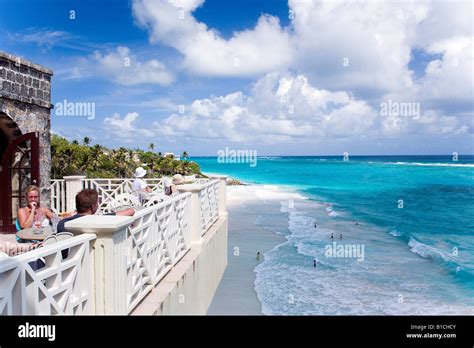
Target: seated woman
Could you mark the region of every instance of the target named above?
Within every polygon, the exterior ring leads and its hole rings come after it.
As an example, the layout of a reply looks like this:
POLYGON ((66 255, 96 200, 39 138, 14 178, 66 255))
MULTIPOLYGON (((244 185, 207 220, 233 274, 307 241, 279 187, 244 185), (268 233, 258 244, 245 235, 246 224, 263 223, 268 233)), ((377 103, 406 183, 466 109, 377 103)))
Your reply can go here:
POLYGON ((185 181, 184 177, 180 174, 177 174, 173 176, 171 185, 168 181, 165 181, 165 195, 170 196, 175 196, 179 194, 179 192, 176 187, 177 185, 181 185, 185 183, 185 181))
POLYGON ((152 191, 152 190, 146 183, 142 178, 146 175, 146 170, 141 167, 136 168, 136 169, 134 174, 135 178, 132 185, 132 192, 137 196, 141 203, 143 203, 146 199, 146 195, 152 191))
POLYGON ((26 190, 26 194, 27 206, 19 209, 17 215, 18 221, 21 229, 32 228, 34 221, 41 221, 42 224, 45 223, 44 219, 50 219, 54 215, 48 208, 40 206, 40 191, 38 187, 31 184, 26 190))

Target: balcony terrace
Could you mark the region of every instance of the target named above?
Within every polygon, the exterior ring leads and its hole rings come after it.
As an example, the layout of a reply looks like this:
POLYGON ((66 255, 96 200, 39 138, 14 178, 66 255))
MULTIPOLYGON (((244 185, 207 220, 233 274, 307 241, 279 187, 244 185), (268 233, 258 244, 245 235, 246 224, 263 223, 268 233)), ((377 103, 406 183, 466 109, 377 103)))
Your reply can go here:
POLYGON ((79 175, 51 181, 51 210, 57 213, 75 210, 74 201, 76 193, 85 188, 93 188, 99 192, 99 209, 96 215, 86 216, 67 222, 65 228, 74 233, 74 237, 48 245, 20 255, 0 260, 0 314, 5 315, 87 315, 101 314, 118 315, 141 314, 205 314, 227 265, 227 241, 226 176, 215 176, 208 180, 199 179, 190 184, 178 185, 179 194, 168 198, 163 195, 163 179, 147 179, 147 184, 154 189, 146 201, 140 202, 129 197, 133 180, 123 179, 88 179, 79 175), (137 210, 133 217, 101 215, 116 209, 123 204, 133 205, 137 210), (46 265, 38 269, 31 266, 39 259, 46 265), (66 258, 63 251, 68 250, 66 258))

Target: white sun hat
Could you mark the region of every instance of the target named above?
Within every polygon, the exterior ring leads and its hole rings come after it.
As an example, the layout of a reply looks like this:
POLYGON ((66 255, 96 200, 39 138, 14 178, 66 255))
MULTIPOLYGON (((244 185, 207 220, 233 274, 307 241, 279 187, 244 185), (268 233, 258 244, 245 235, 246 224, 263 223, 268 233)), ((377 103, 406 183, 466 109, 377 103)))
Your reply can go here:
POLYGON ((183 184, 185 182, 184 178, 181 174, 177 174, 173 176, 172 183, 175 184, 183 184))
POLYGON ((135 171, 134 176, 138 178, 144 177, 146 174, 146 170, 143 168, 142 167, 138 167, 135 171))

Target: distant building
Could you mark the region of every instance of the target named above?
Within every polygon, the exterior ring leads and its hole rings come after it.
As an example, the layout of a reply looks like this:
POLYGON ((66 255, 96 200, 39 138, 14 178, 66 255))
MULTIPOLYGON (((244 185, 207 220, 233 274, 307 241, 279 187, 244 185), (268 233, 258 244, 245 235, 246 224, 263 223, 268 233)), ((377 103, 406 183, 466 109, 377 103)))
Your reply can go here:
POLYGON ((173 156, 174 159, 176 160, 180 160, 180 155, 174 155, 174 153, 170 152, 166 152, 162 155, 164 156, 162 157, 173 156))

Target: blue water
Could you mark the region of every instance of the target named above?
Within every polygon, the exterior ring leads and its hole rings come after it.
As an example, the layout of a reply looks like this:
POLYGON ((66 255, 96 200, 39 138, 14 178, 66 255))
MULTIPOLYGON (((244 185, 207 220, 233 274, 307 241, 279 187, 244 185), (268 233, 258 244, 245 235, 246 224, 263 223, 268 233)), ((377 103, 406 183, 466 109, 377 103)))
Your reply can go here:
POLYGON ((451 156, 369 156, 351 157, 345 162, 341 156, 311 157, 259 157, 255 168, 245 163, 218 163, 216 158, 207 157, 195 158, 204 172, 226 174, 250 183, 277 185, 297 191, 309 199, 291 203, 281 201, 281 214, 288 214, 288 231, 285 242, 265 255, 265 261, 257 267, 256 288, 264 314, 474 314, 474 156, 461 156, 454 162, 451 156), (325 247, 334 241, 338 243, 365 246, 364 261, 358 261, 354 258, 328 258, 324 253, 325 247), (318 269, 309 267, 315 258, 318 262, 318 269), (331 234, 337 237, 343 233, 344 239, 329 239, 331 234), (321 227, 314 229, 316 220, 321 227))

